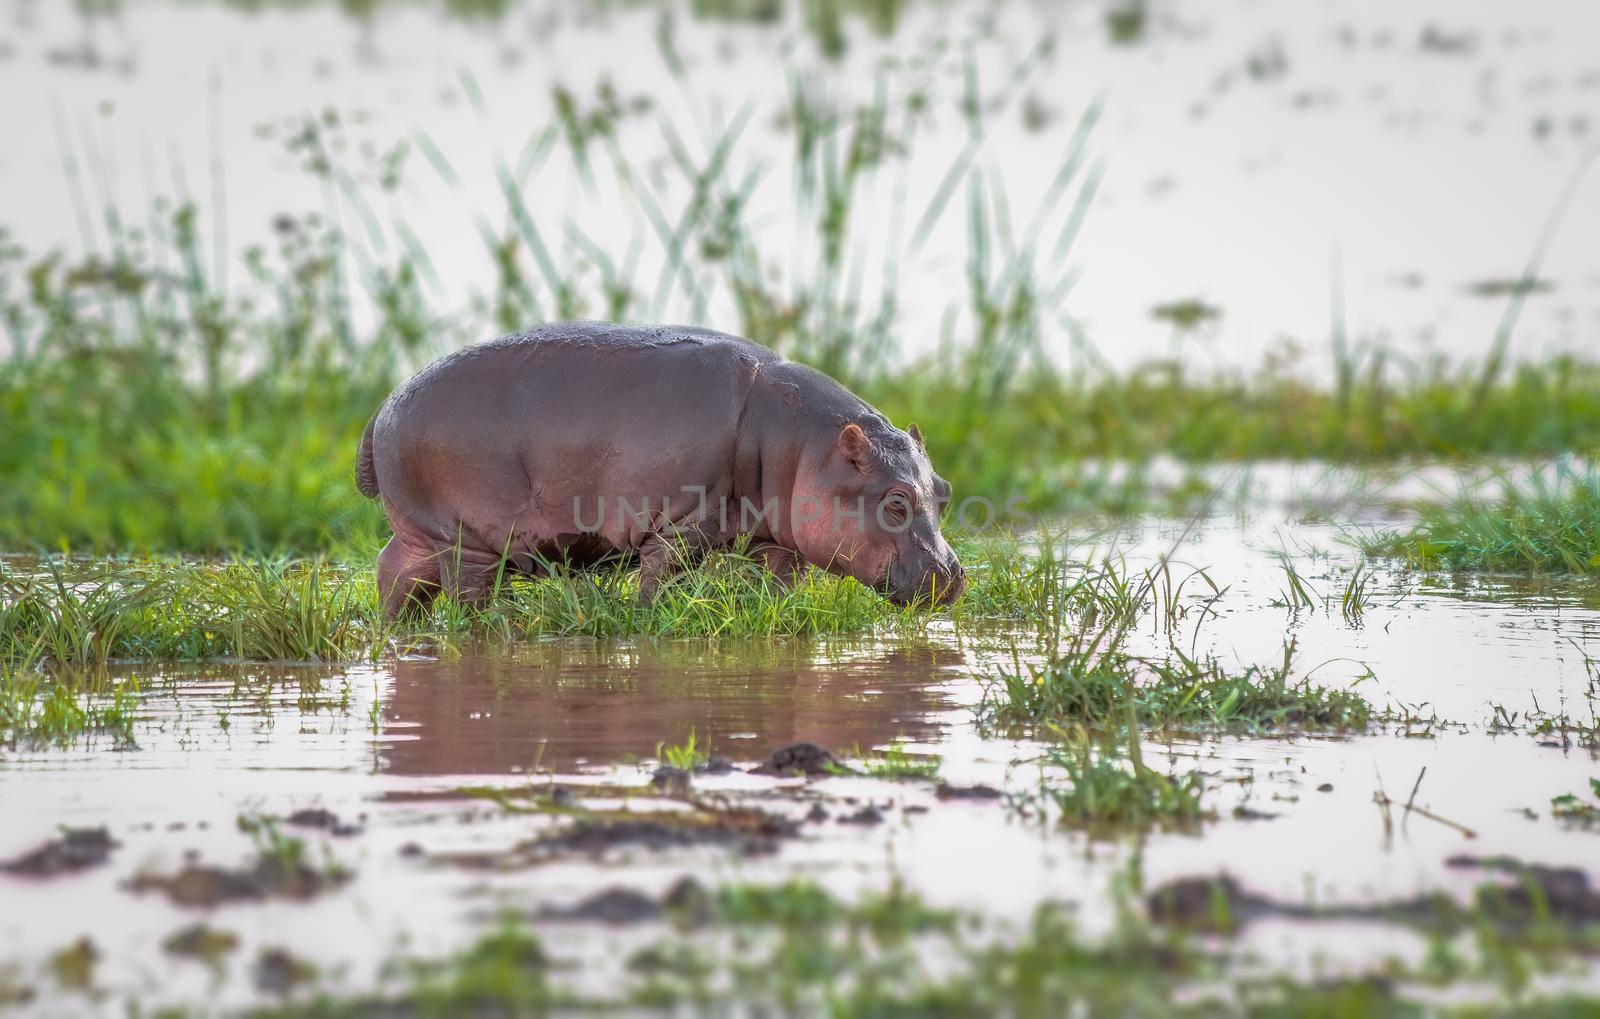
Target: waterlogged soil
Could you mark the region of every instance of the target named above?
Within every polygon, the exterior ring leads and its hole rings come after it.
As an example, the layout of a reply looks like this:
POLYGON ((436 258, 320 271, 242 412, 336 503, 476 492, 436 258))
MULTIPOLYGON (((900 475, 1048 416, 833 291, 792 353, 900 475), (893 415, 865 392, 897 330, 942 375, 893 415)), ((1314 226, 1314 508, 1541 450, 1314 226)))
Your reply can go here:
MULTIPOLYGON (((1416 964, 1438 930, 1454 930, 1487 874, 1531 874, 1558 911, 1593 909, 1600 835, 1551 816, 1551 797, 1582 792, 1600 771, 1594 752, 1556 734, 1497 730, 1496 713, 1563 712, 1592 726, 1588 656, 1600 653, 1600 591, 1591 582, 1374 573, 1361 617, 1346 619, 1339 601, 1352 559, 1330 527, 1221 521, 1127 528, 1092 547, 1141 564, 1168 552, 1177 578, 1199 568, 1223 591, 1194 638, 1195 608, 1179 626, 1182 641, 1236 663, 1275 663, 1292 636, 1300 671, 1330 685, 1355 682, 1372 702, 1418 718, 1354 736, 1221 737, 1146 743, 1151 766, 1203 767, 1213 819, 1192 830, 1105 837, 1063 827, 1017 807, 1040 780, 1039 742, 997 736, 975 721, 987 677, 1041 653, 1029 634, 938 623, 917 638, 736 642, 554 640, 442 659, 415 653, 376 666, 119 668, 144 684, 132 748, 90 735, 69 746, 0 749, 0 950, 11 984, 30 992, 21 1014, 121 1013, 131 1001, 225 1009, 317 992, 359 994, 379 985, 386 962, 455 952, 510 913, 540 932, 566 986, 602 997, 617 985, 621 958, 663 934, 663 909, 691 889, 807 878, 848 899, 902 884, 935 906, 959 908, 1015 930, 1042 901, 1070 902, 1087 933, 1111 928, 1116 880, 1138 855, 1153 923, 1209 931, 1222 895, 1236 943, 1267 967, 1305 976, 1363 972, 1391 957, 1416 964), (939 762, 938 776, 898 781, 845 773, 892 744, 939 762), (685 770, 663 767, 661 746, 691 737, 708 758, 685 770), (1284 549, 1321 603, 1287 608, 1284 549)), ((1147 624, 1135 640, 1152 651, 1167 642, 1159 624, 1147 624)), ((1197 577, 1184 590, 1192 606, 1213 594, 1197 577)), ((1592 981, 1591 959, 1562 979, 1592 981)))

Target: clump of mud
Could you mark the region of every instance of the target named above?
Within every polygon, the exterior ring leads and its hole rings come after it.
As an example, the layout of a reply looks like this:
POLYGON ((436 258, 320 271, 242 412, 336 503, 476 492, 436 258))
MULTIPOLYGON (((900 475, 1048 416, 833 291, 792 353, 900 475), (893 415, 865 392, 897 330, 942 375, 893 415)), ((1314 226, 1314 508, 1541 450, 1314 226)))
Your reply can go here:
POLYGON ((360 834, 362 829, 359 825, 345 822, 336 814, 324 808, 307 808, 293 812, 282 819, 284 824, 295 827, 316 829, 336 837, 347 837, 360 834))
POLYGON ((784 777, 807 776, 805 777, 850 773, 828 751, 813 743, 801 742, 778 749, 748 773, 752 774, 784 777))
POLYGON ((1600 892, 1595 889, 1587 873, 1580 869, 1571 867, 1556 867, 1526 862, 1507 856, 1482 857, 1461 855, 1446 860, 1447 866, 1458 868, 1474 868, 1509 875, 1513 880, 1504 884, 1492 883, 1479 887, 1477 898, 1479 906, 1500 922, 1524 927, 1545 915, 1556 920, 1578 926, 1600 923, 1600 892))
POLYGON ((1001 790, 986 785, 978 784, 967 786, 958 786, 947 783, 942 783, 935 789, 935 796, 940 800, 977 800, 984 801, 1001 799, 1003 795, 1001 790))
POLYGON ((746 855, 764 855, 776 851, 778 839, 794 837, 797 826, 785 819, 754 810, 740 810, 708 815, 692 815, 681 818, 584 819, 563 830, 530 843, 525 847, 537 855, 561 855, 575 853, 599 856, 616 849, 634 847, 655 851, 708 845, 732 848, 746 855))
POLYGON ((267 948, 262 950, 252 969, 252 978, 257 990, 263 993, 281 997, 289 994, 298 987, 313 982, 318 974, 316 967, 283 948, 267 948))
POLYGON ((209 908, 228 903, 275 899, 308 900, 343 885, 350 879, 350 873, 334 868, 315 869, 296 857, 262 856, 250 866, 236 869, 192 862, 173 875, 138 874, 126 886, 136 893, 153 892, 164 894, 175 906, 209 908))
POLYGON ((612 926, 618 926, 655 920, 663 915, 662 906, 649 896, 636 890, 618 887, 601 891, 569 907, 545 907, 536 914, 538 919, 577 922, 596 922, 612 926))
POLYGON ((707 846, 728 849, 745 857, 775 854, 781 841, 798 836, 801 823, 759 809, 694 803, 693 809, 642 814, 625 811, 595 812, 575 818, 571 823, 500 853, 456 853, 433 856, 435 861, 473 869, 502 870, 533 866, 577 855, 599 860, 632 850, 658 852, 707 846))
POLYGON ((194 959, 215 968, 220 966, 222 958, 237 949, 239 942, 237 935, 230 931, 213 928, 203 923, 195 923, 180 929, 163 941, 163 949, 176 957, 194 959))
POLYGON ((46 878, 77 872, 105 864, 114 850, 121 845, 110 836, 106 827, 80 829, 64 828, 60 836, 12 860, 0 862, 0 871, 27 877, 46 878))

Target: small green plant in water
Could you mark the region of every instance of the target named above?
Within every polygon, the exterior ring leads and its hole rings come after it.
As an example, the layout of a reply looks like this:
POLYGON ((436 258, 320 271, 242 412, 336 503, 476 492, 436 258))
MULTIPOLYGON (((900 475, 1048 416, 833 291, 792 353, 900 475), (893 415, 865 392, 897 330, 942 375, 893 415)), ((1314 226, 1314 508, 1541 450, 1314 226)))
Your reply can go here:
POLYGON ((1048 750, 1039 787, 1022 799, 1023 806, 1053 805, 1063 823, 1096 831, 1142 830, 1151 827, 1189 827, 1209 816, 1202 803, 1205 791, 1204 776, 1198 769, 1169 775, 1150 769, 1144 761, 1137 728, 1128 729, 1122 742, 1081 729, 1057 731, 1059 742, 1048 750))
POLYGON ((691 771, 709 761, 709 750, 698 743, 695 729, 691 727, 683 744, 658 743, 656 749, 656 757, 663 764, 682 771, 691 771))
POLYGON ((1562 821, 1574 826, 1593 828, 1600 825, 1600 779, 1589 779, 1590 789, 1593 796, 1588 799, 1580 798, 1577 794, 1567 793, 1553 798, 1551 802, 1552 815, 1562 821))
POLYGON ((941 759, 936 756, 913 755, 907 752, 904 744, 897 741, 889 745, 883 751, 864 755, 859 755, 859 773, 870 777, 886 779, 917 778, 921 779, 937 777, 942 765, 941 759))

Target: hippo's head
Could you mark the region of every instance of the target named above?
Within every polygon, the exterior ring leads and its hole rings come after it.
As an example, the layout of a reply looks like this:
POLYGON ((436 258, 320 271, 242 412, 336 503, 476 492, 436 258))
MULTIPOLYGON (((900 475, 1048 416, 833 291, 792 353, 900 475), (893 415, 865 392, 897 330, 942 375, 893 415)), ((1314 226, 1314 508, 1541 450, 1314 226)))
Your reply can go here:
POLYGON ((898 605, 922 599, 945 605, 957 599, 965 589, 965 573, 940 530, 940 516, 952 493, 949 484, 934 473, 916 425, 907 434, 886 425, 871 436, 856 423, 845 424, 826 449, 813 450, 802 465, 795 485, 793 531, 798 550, 809 562, 874 587, 898 605))

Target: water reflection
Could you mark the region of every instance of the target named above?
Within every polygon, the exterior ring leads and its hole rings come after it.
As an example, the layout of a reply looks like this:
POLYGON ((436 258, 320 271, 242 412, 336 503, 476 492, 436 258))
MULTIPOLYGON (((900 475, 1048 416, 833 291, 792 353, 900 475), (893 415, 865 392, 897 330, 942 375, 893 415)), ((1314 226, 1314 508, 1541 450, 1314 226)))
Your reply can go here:
POLYGON ((381 769, 398 775, 500 774, 538 767, 566 771, 654 755, 658 742, 681 742, 691 730, 714 751, 738 760, 752 759, 779 745, 806 740, 837 750, 874 747, 896 739, 924 742, 938 739, 944 727, 934 716, 951 706, 946 685, 966 662, 960 651, 921 643, 891 646, 754 642, 726 642, 709 649, 704 644, 566 641, 538 645, 505 655, 476 654, 449 661, 399 661, 395 666, 392 693, 384 709, 385 731, 394 736, 381 751, 381 769))

